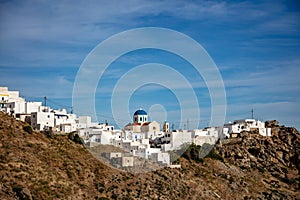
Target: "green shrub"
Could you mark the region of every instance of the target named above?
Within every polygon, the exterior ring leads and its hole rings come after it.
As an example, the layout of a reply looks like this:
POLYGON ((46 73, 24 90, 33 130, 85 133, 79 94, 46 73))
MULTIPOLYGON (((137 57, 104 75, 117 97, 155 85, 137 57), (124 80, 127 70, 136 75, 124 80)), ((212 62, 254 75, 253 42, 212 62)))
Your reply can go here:
POLYGON ((216 153, 214 149, 212 149, 206 156, 206 158, 210 158, 221 161, 222 162, 224 162, 224 160, 222 156, 216 153))
POLYGON ((73 141, 74 139, 75 132, 71 132, 68 134, 68 138, 73 141))
POLYGON ((25 125, 23 128, 24 131, 30 134, 32 134, 33 131, 31 126, 29 125, 25 125))
POLYGON ((187 158, 185 159, 191 160, 200 161, 200 157, 199 155, 201 148, 201 146, 193 144, 191 144, 182 155, 182 157, 187 158))
POLYGON ((223 162, 223 157, 216 153, 214 149, 213 150, 213 145, 212 145, 205 143, 202 146, 193 144, 190 145, 182 155, 182 157, 183 157, 189 160, 194 160, 198 162, 203 162, 203 158, 211 158, 217 160, 219 160, 223 162))
POLYGON ((72 131, 74 132, 70 132, 68 135, 68 138, 74 142, 78 144, 83 144, 83 142, 79 136, 76 132, 77 131, 72 131))
POLYGON ((81 139, 77 133, 74 137, 73 141, 78 144, 83 144, 82 140, 81 139))

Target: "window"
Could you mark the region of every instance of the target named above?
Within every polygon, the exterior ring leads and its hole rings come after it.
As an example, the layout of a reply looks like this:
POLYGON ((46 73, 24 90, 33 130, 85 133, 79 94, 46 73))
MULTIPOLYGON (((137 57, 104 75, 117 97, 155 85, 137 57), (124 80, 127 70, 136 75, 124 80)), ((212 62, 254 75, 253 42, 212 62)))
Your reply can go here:
POLYGON ((48 115, 48 118, 50 118, 50 115, 48 115))
POLYGON ((140 117, 140 121, 142 121, 142 117, 140 117))
POLYGON ((4 97, 2 97, 3 102, 4 101, 4 97))

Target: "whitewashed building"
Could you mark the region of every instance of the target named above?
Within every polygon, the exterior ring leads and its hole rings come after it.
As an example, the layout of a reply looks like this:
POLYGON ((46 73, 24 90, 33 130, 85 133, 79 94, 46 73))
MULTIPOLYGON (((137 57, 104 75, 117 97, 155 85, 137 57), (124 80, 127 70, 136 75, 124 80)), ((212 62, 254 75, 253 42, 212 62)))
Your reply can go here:
POLYGON ((172 132, 166 133, 162 140, 165 144, 164 144, 161 146, 163 151, 167 151, 174 150, 181 148, 182 146, 183 145, 192 143, 192 132, 187 130, 173 130, 172 132))
POLYGON ((148 123, 148 115, 144 110, 140 109, 136 111, 133 116, 133 123, 131 123, 127 124, 124 128, 124 130, 128 131, 137 132, 142 132, 142 126, 144 123, 148 123))
POLYGON ((131 123, 127 124, 124 128, 125 131, 129 131, 139 133, 141 132, 141 127, 143 126, 139 123, 131 123))
POLYGON ((49 108, 45 107, 40 111, 36 112, 32 112, 31 115, 31 125, 33 129, 38 130, 52 129, 55 125, 54 118, 54 113, 49 111, 49 108))
POLYGON ((219 138, 220 136, 220 134, 224 134, 224 132, 223 127, 207 127, 203 129, 196 129, 192 131, 192 141, 194 144, 202 146, 205 143, 211 144, 215 144, 219 138))
POLYGON ((54 117, 55 123, 54 121, 55 127, 55 131, 58 132, 65 133, 69 133, 75 131, 76 131, 77 126, 76 123, 76 116, 75 114, 71 114, 67 113, 66 109, 62 109, 60 110, 55 110, 51 111, 54 112, 54 117))
POLYGON ((169 166, 170 164, 170 154, 166 152, 156 152, 158 153, 153 153, 150 155, 150 159, 156 162, 169 166))
POLYGON ((103 124, 90 123, 90 119, 85 117, 83 119, 85 120, 81 121, 81 126, 90 126, 92 127, 77 129, 78 136, 79 135, 84 141, 84 143, 90 146, 96 146, 100 144, 107 145, 112 145, 120 147, 122 144, 121 145, 121 140, 123 136, 123 132, 119 130, 115 130, 113 126, 108 125, 107 123, 103 124))
POLYGON ((141 132, 145 133, 146 137, 146 138, 153 139, 157 137, 159 137, 163 135, 161 131, 160 130, 160 124, 158 122, 154 121, 150 122, 145 122, 141 127, 141 132))
POLYGON ((119 164, 123 167, 133 167, 134 165, 134 157, 130 156, 123 156, 120 158, 118 158, 119 164))
POLYGON ((114 126, 109 126, 108 123, 101 124, 101 123, 96 122, 92 122, 91 117, 89 116, 80 116, 74 121, 76 122, 76 126, 77 130, 87 128, 95 128, 103 130, 105 129, 109 131, 112 130, 114 130, 114 126))
POLYGON ((27 121, 25 122, 31 123, 31 113, 33 112, 37 112, 41 110, 42 106, 42 102, 25 102, 25 110, 22 111, 24 112, 19 112, 15 114, 16 119, 18 119, 22 121, 27 121))
POLYGON ((146 112, 144 110, 140 109, 136 111, 133 116, 133 123, 138 123, 142 125, 146 122, 148 122, 148 116, 146 112))
POLYGON ((239 120, 235 120, 233 123, 225 124, 224 127, 228 128, 228 132, 231 136, 234 135, 241 133, 243 131, 258 130, 259 134, 263 136, 271 136, 271 129, 265 127, 265 123, 261 121, 253 119, 243 119, 239 120))
POLYGON ((26 102, 25 99, 19 96, 19 91, 10 91, 9 92, 8 87, 0 87, 0 110, 6 113, 10 114, 17 119, 30 123, 30 119, 32 111, 33 112, 38 112, 41 110, 42 104, 41 102, 26 102))
POLYGON ((15 117, 16 117, 16 113, 25 113, 25 99, 20 97, 19 95, 19 91, 10 91, 9 92, 8 87, 0 87, 0 110, 6 113, 11 114, 15 117))

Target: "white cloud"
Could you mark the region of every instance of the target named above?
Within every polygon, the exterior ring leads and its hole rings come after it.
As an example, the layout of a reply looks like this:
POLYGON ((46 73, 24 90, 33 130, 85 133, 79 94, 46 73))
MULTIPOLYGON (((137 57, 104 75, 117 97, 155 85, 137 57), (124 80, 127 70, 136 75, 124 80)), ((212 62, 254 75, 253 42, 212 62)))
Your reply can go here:
MULTIPOLYGON (((299 98, 300 85, 298 77, 300 73, 298 56, 299 32, 299 14, 290 12, 283 2, 270 2, 254 3, 250 1, 236 2, 218 1, 143 1, 132 0, 125 3, 118 1, 76 1, 76 4, 72 1, 8 1, 0 3, 0 64, 1 70, 0 81, 31 96, 40 96, 45 94, 60 97, 71 97, 72 83, 70 76, 65 70, 61 75, 46 75, 42 77, 32 68, 41 66, 46 71, 50 68, 68 68, 75 71, 86 56, 97 44, 115 33, 140 26, 164 26, 177 29, 193 36, 199 41, 203 40, 215 52, 219 50, 229 54, 214 54, 228 57, 228 61, 220 68, 224 75, 225 85, 228 89, 228 98, 232 98, 236 101, 247 101, 246 105, 257 105, 260 110, 271 113, 264 108, 272 108, 273 116, 278 116, 286 122, 297 123, 297 114, 292 107, 300 107, 299 103, 292 103, 299 98), (279 116, 278 113, 283 112, 284 107, 288 107, 290 115, 279 116), (225 48, 218 41, 228 41, 231 46, 225 48), (18 67, 29 69, 23 74, 17 73, 18 67), (272 102, 265 107, 265 99, 272 102), (201 38, 203 33, 208 34, 207 38, 201 38), (280 106, 276 115, 276 106, 280 106), (211 38, 216 41, 205 41, 211 38), (276 102, 289 102, 280 104, 276 102), (276 55, 271 54, 276 51, 276 55)), ((122 71, 117 70, 107 72, 107 78, 117 78, 122 71)), ((171 86, 177 89, 186 89, 190 87, 174 81, 171 86)), ((191 83, 196 88, 206 88, 204 82, 191 83)), ((135 57, 130 60, 122 60, 126 62, 135 63, 135 57)), ((222 62, 226 58, 217 58, 222 62)), ((243 106, 237 108, 243 110, 243 106)))

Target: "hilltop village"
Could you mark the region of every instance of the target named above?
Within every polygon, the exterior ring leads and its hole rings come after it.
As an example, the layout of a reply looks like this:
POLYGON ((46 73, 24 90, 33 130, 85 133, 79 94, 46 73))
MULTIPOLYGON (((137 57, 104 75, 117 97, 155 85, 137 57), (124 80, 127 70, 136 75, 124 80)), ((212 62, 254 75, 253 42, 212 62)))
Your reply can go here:
POLYGON ((114 127, 106 123, 92 122, 91 116, 78 116, 73 113, 68 113, 66 109, 55 110, 46 105, 42 105, 42 102, 28 102, 23 98, 19 96, 19 91, 9 91, 7 87, 0 87, 0 110, 10 115, 19 120, 29 123, 34 130, 50 130, 56 133, 61 134, 76 132, 87 147, 91 148, 103 145, 114 146, 121 151, 102 152, 102 156, 111 161, 114 166, 119 168, 134 167, 136 162, 136 158, 141 158, 159 163, 164 166, 175 167, 180 167, 180 165, 173 165, 170 156, 170 152, 181 148, 186 144, 194 144, 202 146, 204 144, 214 144, 220 139, 225 139, 239 136, 244 131, 256 130, 261 136, 271 136, 271 128, 266 128, 264 122, 253 119, 246 119, 236 120, 232 123, 221 125, 217 127, 207 127, 202 129, 186 130, 171 130, 167 121, 162 124, 156 121, 149 121, 149 117, 146 111, 139 109, 133 113, 133 120, 129 123, 121 130, 114 127))

